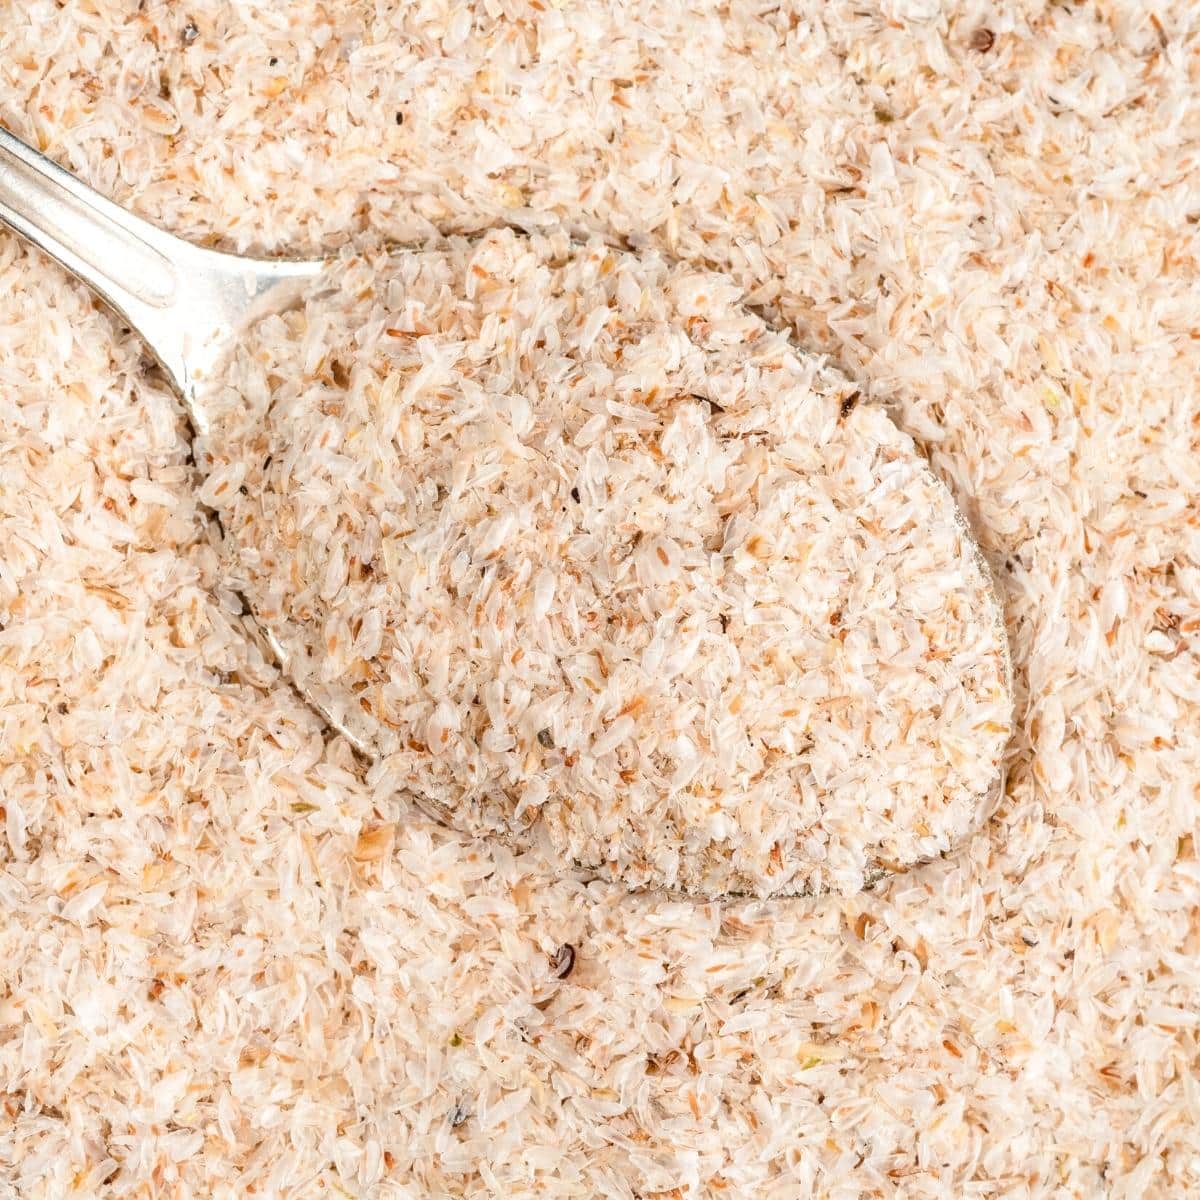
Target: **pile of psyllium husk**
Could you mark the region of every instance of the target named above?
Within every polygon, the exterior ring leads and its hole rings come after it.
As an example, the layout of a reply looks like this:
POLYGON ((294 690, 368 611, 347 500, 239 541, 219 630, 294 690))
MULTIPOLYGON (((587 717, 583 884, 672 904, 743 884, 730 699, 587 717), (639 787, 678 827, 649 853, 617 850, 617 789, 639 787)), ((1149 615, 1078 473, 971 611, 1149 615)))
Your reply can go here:
POLYGON ((826 1198, 1186 1197, 1200 1190, 1195 1038, 1200 944, 1195 780, 1200 777, 1200 470, 1196 341, 1198 44, 1189 6, 946 8, 915 2, 706 6, 564 0, 534 5, 130 4, 28 5, 0 31, 0 120, 101 190, 176 233, 236 250, 336 257, 323 287, 247 340, 234 390, 262 419, 229 414, 236 497, 203 490, 183 415, 131 333, 47 261, 0 236, 0 1192, 16 1196, 826 1198), (242 597, 293 624, 295 665, 312 688, 354 674, 356 732, 385 752, 359 757, 257 648, 242 597), (943 484, 983 548, 1004 610, 1017 707, 1002 796, 986 796, 1008 716, 989 593, 943 484), (785 882, 812 897, 695 902, 688 890, 774 891, 785 882), (284 561, 305 566, 272 592, 284 561))
POLYGON ((201 495, 221 513, 231 565, 256 614, 283 641, 292 675, 377 758, 370 782, 409 790, 462 829, 547 846, 551 859, 613 872, 633 883, 701 893, 857 890, 883 870, 945 853, 980 818, 1011 730, 1003 635, 988 579, 951 500, 907 439, 876 407, 854 409, 854 389, 737 306, 737 289, 713 274, 560 238, 529 240, 507 231, 437 250, 350 254, 314 284, 302 308, 257 323, 223 375, 202 457, 209 474, 201 495))

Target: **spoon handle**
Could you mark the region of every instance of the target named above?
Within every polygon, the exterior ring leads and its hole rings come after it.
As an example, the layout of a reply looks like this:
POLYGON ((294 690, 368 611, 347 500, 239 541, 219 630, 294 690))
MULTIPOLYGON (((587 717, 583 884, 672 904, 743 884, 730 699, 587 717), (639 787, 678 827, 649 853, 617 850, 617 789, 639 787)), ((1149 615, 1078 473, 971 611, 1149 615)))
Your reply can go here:
POLYGON ((138 331, 188 405, 195 425, 202 431, 206 423, 197 406, 197 383, 217 362, 246 322, 271 305, 283 302, 321 269, 320 262, 253 260, 205 249, 171 235, 121 208, 0 127, 0 220, 69 270, 138 331))

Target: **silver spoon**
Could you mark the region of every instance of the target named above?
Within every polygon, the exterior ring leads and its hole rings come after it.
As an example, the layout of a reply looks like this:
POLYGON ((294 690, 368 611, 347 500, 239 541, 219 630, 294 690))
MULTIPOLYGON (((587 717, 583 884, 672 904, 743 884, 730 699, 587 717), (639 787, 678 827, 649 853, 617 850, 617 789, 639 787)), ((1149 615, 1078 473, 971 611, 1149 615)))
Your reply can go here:
MULTIPOLYGON (((79 278, 137 331, 182 399, 196 434, 206 435, 210 424, 203 400, 207 385, 229 353, 254 322, 295 302, 328 264, 321 260, 251 259, 202 248, 167 233, 123 210, 8 132, 0 128, 0 219, 79 278)), ((373 752, 297 682, 304 700, 366 756, 373 752)), ((268 625, 255 621, 283 670, 289 674, 288 656, 268 625)), ((980 810, 980 821, 987 820, 1004 784, 1001 773, 980 810)), ((868 871, 866 887, 896 869, 907 869, 877 862, 868 871)), ((981 553, 956 510, 967 544, 974 549, 988 579, 981 553)), ((1002 635, 999 603, 991 598, 1002 635)), ((1007 682, 1011 698, 1011 674, 1005 662, 1007 682)))

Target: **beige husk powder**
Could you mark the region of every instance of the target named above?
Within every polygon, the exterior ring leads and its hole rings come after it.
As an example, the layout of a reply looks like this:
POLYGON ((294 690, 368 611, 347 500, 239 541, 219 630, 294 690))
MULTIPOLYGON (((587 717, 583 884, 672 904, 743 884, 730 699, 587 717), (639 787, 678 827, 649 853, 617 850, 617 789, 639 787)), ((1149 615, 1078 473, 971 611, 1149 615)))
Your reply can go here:
POLYGON ((698 905, 554 871, 547 855, 447 830, 368 773, 252 645, 222 561, 218 528, 198 501, 185 423, 131 335, 56 267, 0 235, 0 1193, 6 1197, 448 1197, 791 1200, 798 1197, 1176 1200, 1200 1192, 1196 1024, 1200 1009, 1197 781, 1200 777, 1200 580, 1197 292, 1200 39, 1193 5, 848 3, 481 3, 29 2, 0 22, 0 120, 113 197, 177 233, 238 249, 312 255, 379 238, 410 247, 513 223, 599 236, 734 280, 744 301, 861 391, 855 421, 894 420, 951 488, 995 572, 1013 652, 1017 716, 1004 794, 993 817, 950 856, 853 896, 698 905))

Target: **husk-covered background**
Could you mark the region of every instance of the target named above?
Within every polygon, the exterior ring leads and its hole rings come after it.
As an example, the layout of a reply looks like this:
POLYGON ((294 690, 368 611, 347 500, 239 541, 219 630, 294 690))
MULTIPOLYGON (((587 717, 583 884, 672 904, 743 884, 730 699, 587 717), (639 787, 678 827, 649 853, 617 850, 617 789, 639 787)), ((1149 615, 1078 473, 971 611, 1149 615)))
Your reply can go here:
POLYGON ((1014 654, 1019 708, 1006 797, 994 821, 955 857, 854 899, 694 906, 552 875, 546 864, 452 834, 362 783, 361 769, 248 645, 221 584, 210 525, 196 502, 183 416, 121 324, 47 261, 0 235, 0 1193, 6 1196, 699 1197, 1186 1197, 1200 1189, 1198 793, 1200 774, 1200 17, 1194 5, 690 2, 263 3, 8 0, 0 21, 0 120, 138 212, 179 233, 235 249, 310 254, 369 231, 407 242, 504 223, 560 222, 733 272, 753 303, 858 379, 866 402, 886 405, 954 489, 997 574, 1014 654))

